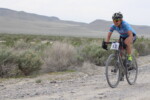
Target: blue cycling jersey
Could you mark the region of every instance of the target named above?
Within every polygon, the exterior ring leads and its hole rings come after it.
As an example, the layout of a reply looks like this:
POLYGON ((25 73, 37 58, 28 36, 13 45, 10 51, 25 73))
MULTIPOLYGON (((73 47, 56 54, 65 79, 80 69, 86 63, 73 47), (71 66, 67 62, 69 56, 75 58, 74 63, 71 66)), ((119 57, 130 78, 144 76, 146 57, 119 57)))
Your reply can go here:
POLYGON ((132 31, 133 34, 136 35, 136 32, 134 30, 127 22, 123 21, 122 20, 121 27, 118 27, 113 24, 110 28, 110 30, 108 31, 113 32, 115 30, 119 33, 121 37, 128 37, 128 33, 126 32, 131 31, 132 31))

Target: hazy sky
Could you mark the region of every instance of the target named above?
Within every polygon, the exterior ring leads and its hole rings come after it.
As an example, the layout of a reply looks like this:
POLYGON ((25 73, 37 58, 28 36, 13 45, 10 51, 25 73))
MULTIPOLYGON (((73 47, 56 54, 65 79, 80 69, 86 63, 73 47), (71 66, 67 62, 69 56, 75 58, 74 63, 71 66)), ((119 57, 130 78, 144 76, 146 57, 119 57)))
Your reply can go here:
POLYGON ((3 8, 7 8, 19 11, 23 11, 27 12, 34 13, 42 15, 51 16, 55 16, 63 20, 70 20, 75 21, 84 22, 88 23, 93 21, 97 19, 101 19, 108 20, 110 21, 112 16, 114 12, 118 12, 118 11, 122 12, 124 16, 124 21, 125 19, 128 23, 136 25, 150 25, 150 0, 0 0, 0 7, 3 8))

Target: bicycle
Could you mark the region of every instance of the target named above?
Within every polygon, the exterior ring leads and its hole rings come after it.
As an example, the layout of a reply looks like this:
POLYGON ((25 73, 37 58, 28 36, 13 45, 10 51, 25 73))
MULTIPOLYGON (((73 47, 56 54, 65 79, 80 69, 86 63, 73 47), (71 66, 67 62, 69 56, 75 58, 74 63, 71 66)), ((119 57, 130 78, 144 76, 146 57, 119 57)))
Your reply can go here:
POLYGON ((122 39, 121 38, 120 42, 106 42, 104 43, 111 44, 111 48, 109 49, 115 50, 115 52, 109 56, 106 62, 106 66, 105 73, 107 81, 107 82, 111 88, 116 88, 119 83, 122 77, 124 78, 124 74, 126 77, 126 79, 129 85, 131 85, 135 84, 135 83, 137 79, 138 70, 138 66, 136 60, 136 58, 132 55, 133 60, 132 61, 131 65, 130 66, 126 64, 127 58, 126 45, 124 43, 122 39))

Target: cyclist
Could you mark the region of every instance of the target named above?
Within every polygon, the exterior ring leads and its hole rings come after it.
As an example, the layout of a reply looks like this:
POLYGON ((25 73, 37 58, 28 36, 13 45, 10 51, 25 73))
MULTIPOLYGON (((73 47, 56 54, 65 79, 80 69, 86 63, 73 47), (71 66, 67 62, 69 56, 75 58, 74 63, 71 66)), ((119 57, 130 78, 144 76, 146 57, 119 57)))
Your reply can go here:
POLYGON ((120 34, 120 38, 119 40, 122 38, 124 42, 127 46, 126 50, 127 50, 128 57, 127 64, 130 65, 132 61, 131 51, 132 49, 132 44, 136 39, 136 33, 132 27, 125 21, 123 20, 123 16, 119 11, 118 13, 114 13, 112 17, 113 23, 114 23, 110 28, 109 33, 108 31, 108 35, 106 39, 106 40, 102 46, 104 49, 107 49, 107 44, 105 44, 105 42, 109 42, 109 41, 114 30, 115 30, 120 34))

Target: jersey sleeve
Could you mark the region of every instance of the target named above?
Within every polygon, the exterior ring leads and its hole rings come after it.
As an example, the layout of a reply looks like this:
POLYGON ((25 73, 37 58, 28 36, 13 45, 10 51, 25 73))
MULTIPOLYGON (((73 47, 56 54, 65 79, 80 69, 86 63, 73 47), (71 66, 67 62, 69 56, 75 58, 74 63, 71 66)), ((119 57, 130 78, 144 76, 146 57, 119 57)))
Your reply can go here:
POLYGON ((126 32, 131 31, 132 31, 132 29, 130 25, 128 24, 124 24, 124 28, 126 32))
POLYGON ((115 26, 113 25, 111 25, 109 32, 113 32, 115 30, 115 26))

